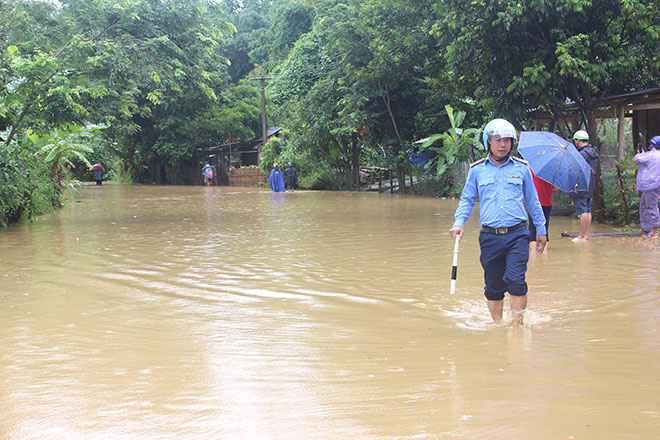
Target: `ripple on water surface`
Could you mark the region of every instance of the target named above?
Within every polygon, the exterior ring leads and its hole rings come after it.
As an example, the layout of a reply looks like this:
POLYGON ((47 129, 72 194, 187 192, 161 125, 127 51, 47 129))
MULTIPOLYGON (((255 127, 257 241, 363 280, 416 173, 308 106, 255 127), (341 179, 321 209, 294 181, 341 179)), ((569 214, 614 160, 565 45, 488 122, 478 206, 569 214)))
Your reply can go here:
POLYGON ((0 438, 270 438, 540 438, 655 438, 660 429, 656 387, 660 352, 657 250, 630 240, 593 238, 590 243, 573 243, 558 236, 558 230, 575 230, 577 223, 573 218, 552 218, 550 252, 529 258, 529 305, 523 328, 492 324, 483 294, 483 275, 479 260, 476 218, 470 218, 461 247, 456 295, 449 295, 452 249, 448 235, 457 201, 358 193, 299 192, 276 195, 259 189, 129 186, 83 187, 77 201, 55 215, 0 232, 0 340, 4 341, 0 354, 0 438))

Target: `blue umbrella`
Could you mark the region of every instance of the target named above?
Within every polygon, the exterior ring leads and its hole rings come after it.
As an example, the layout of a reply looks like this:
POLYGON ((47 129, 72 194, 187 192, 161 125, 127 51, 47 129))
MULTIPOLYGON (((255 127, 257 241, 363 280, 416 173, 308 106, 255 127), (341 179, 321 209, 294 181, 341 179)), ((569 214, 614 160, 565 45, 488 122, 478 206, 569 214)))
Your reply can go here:
POLYGON ((574 145, 554 133, 545 131, 533 131, 529 132, 522 132, 518 149, 520 153, 529 163, 536 176, 548 182, 568 194, 573 195, 588 192, 592 170, 588 163, 577 150, 574 145))

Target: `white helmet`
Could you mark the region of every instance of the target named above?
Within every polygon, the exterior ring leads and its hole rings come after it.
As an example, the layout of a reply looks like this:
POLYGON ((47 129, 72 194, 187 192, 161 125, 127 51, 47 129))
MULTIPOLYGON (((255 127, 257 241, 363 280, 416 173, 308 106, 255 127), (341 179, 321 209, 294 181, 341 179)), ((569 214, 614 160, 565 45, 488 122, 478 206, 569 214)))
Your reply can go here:
POLYGON ((483 133, 483 143, 488 153, 489 147, 488 138, 512 138, 512 145, 517 139, 517 133, 515 127, 507 120, 498 118, 490 121, 485 127, 483 133))
POLYGON ((589 140, 589 136, 587 132, 584 130, 579 130, 574 133, 573 138, 575 140, 580 140, 587 141, 589 140))

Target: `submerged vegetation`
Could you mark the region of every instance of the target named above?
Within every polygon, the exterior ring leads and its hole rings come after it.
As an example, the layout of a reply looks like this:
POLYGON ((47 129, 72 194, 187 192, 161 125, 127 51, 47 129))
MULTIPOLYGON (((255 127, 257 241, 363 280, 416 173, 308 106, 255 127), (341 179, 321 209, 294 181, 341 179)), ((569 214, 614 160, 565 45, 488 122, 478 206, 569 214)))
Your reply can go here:
MULTIPOLYGON (((479 0, 475 2, 423 0, 404 2, 396 0, 120 0, 112 2, 93 0, 15 0, 0 3, 0 216, 2 225, 43 213, 63 204, 62 186, 70 179, 91 180, 90 163, 102 163, 111 178, 122 182, 153 181, 156 171, 168 166, 170 183, 176 183, 196 151, 261 135, 261 101, 258 77, 266 78, 267 125, 284 127, 280 136, 266 144, 261 168, 268 169, 273 161, 295 163, 303 187, 331 189, 359 189, 365 168, 389 171, 406 192, 436 195, 456 195, 459 185, 460 164, 482 156, 477 133, 485 121, 495 116, 509 119, 521 130, 532 127, 535 110, 559 116, 566 102, 576 103, 582 115, 581 127, 589 130, 597 150, 612 140, 612 130, 596 130, 606 124, 596 118, 596 99, 660 85, 660 4, 646 0, 581 1, 572 0, 513 2, 479 0)), ((603 171, 598 196, 602 201, 602 217, 616 223, 635 221, 634 166, 628 158, 603 171)), ((573 128, 558 116, 547 128, 567 138, 573 128)))

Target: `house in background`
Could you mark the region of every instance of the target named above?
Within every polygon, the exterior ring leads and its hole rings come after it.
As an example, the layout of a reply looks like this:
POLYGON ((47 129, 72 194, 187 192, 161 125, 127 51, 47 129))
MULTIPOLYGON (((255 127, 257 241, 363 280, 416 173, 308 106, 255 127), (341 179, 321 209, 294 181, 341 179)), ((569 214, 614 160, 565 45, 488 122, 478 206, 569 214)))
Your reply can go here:
MULTIPOLYGON (((239 142, 214 146, 207 149, 207 154, 223 158, 224 162, 229 164, 229 155, 233 156, 231 166, 238 168, 248 166, 258 166, 263 156, 263 142, 262 137, 256 137, 239 142)), ((282 128, 280 127, 272 127, 267 130, 266 137, 266 143, 274 136, 277 137, 282 128)))
MULTIPOLYGON (((660 87, 617 95, 604 97, 595 102, 599 110, 595 113, 596 118, 616 119, 618 123, 617 144, 617 158, 622 159, 626 152, 626 144, 624 136, 624 118, 632 118, 632 145, 633 149, 629 152, 634 154, 634 149, 639 143, 646 147, 650 138, 656 135, 660 135, 660 87)), ((582 115, 577 105, 569 104, 562 109, 562 114, 556 116, 555 120, 559 119, 564 121, 570 128, 572 132, 578 129, 582 120, 582 115)), ((546 125, 553 124, 553 117, 546 112, 538 112, 535 116, 537 130, 546 125)))
MULTIPOLYGON (((199 164, 200 169, 203 163, 208 163, 216 166, 216 170, 213 185, 252 186, 267 180, 259 168, 244 168, 251 166, 258 166, 263 156, 263 137, 256 137, 239 142, 215 146, 204 149, 197 149, 192 159, 192 163, 199 164), (230 155, 232 159, 230 164, 230 155)), ((282 127, 272 127, 267 130, 266 142, 273 137, 277 137, 282 127)), ((199 184, 204 181, 199 170, 199 184)), ((198 184, 196 179, 194 184, 198 184)))

